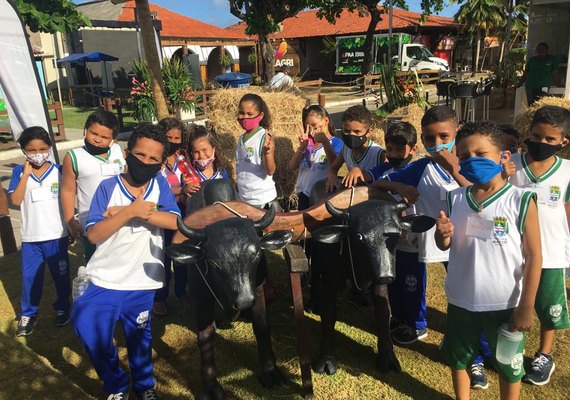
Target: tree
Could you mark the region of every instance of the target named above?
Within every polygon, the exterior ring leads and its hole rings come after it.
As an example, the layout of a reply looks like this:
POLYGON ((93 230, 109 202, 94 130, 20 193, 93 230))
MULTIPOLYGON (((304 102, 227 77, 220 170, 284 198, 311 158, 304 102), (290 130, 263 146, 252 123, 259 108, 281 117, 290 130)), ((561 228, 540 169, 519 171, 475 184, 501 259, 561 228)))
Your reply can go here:
POLYGON ((261 52, 261 65, 262 75, 265 81, 269 82, 274 74, 274 51, 269 39, 269 35, 280 30, 279 24, 286 19, 296 15, 310 3, 306 0, 229 0, 230 10, 233 15, 246 23, 247 25, 245 33, 249 35, 258 35, 258 39, 261 52))
MULTIPOLYGON (((388 11, 388 0, 385 0, 384 7, 378 8, 379 0, 314 0, 309 2, 309 6, 320 9, 317 14, 320 18, 325 18, 329 23, 334 24, 344 10, 351 12, 358 12, 361 17, 365 17, 370 16, 370 22, 367 29, 365 41, 363 46, 364 58, 362 68, 362 73, 367 74, 373 72, 373 56, 372 52, 374 35, 377 25, 382 19, 382 15, 388 11)), ((440 12, 443 8, 444 0, 421 0, 422 20, 433 12, 440 12)), ((397 7, 407 9, 406 0, 393 0, 392 4, 397 7)))
POLYGON ((12 0, 22 19, 32 32, 44 32, 48 33, 61 32, 66 32, 75 30, 82 26, 91 26, 90 20, 76 9, 76 5, 68 0, 54 0, 50 1, 40 0, 12 0))

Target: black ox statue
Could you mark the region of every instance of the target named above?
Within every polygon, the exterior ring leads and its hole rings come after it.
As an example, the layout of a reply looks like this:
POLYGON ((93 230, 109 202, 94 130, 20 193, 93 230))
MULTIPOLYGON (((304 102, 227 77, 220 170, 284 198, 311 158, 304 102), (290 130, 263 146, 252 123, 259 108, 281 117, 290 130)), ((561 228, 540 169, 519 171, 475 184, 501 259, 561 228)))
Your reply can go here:
POLYGON ((333 342, 334 328, 337 317, 337 293, 340 282, 347 276, 345 267, 351 269, 349 275, 357 287, 371 289, 378 341, 378 354, 375 365, 382 373, 391 370, 402 371, 394 352, 389 329, 390 313, 387 286, 395 278, 395 247, 402 231, 425 232, 435 224, 435 219, 420 215, 402 216, 402 212, 407 208, 405 204, 373 199, 352 206, 347 209, 338 209, 330 201, 326 201, 326 210, 341 224, 324 226, 318 228, 312 232, 312 238, 320 243, 315 244, 312 265, 319 264, 316 269, 322 274, 320 308, 322 332, 319 356, 313 363, 313 369, 317 372, 331 375, 337 372, 338 365, 334 355, 333 342), (345 239, 343 253, 348 253, 353 260, 346 265, 340 261, 338 243, 345 239))

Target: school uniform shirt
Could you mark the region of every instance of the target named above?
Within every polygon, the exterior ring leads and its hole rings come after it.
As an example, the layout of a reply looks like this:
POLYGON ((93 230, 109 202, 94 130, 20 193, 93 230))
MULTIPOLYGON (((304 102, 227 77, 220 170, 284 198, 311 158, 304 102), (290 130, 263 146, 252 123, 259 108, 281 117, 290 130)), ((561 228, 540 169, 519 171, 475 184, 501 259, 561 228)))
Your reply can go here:
MULTIPOLYGON (((138 290, 157 289, 163 286, 164 277, 163 254, 163 229, 155 226, 139 218, 134 218, 107 239, 96 244, 96 250, 87 265, 87 272, 92 282, 96 285, 107 289, 120 290, 138 290)), ((128 206, 135 200, 135 196, 128 192, 120 176, 116 176, 103 181, 97 189, 92 201, 86 226, 87 230, 97 223, 104 220, 103 213, 112 206, 128 206)), ((159 210, 172 213, 180 217, 180 211, 167 181, 161 174, 157 174, 154 178, 150 180, 143 196, 145 201, 156 203, 159 210)))
POLYGON ((449 303, 462 308, 475 312, 504 310, 516 307, 521 296, 524 261, 522 249, 522 238, 529 204, 537 196, 533 193, 516 187, 507 182, 503 188, 479 204, 473 199, 472 186, 459 188, 450 192, 447 197, 448 213, 454 226, 454 232, 451 244, 445 287, 449 303))
POLYGON ((536 193, 540 228, 543 263, 542 268, 567 268, 570 261, 567 247, 570 243, 570 234, 567 222, 565 207, 565 203, 570 201, 570 162, 557 156, 552 167, 539 177, 535 176, 526 162, 526 153, 521 154, 513 154, 511 160, 516 164, 516 172, 509 180, 513 185, 536 193))
POLYGON ((228 179, 229 177, 227 173, 224 168, 216 169, 214 173, 211 177, 207 178, 198 167, 196 170, 197 172, 200 177, 201 182, 208 181, 206 180, 224 179, 228 179))
MULTIPOLYGON (((62 208, 60 200, 61 165, 51 164, 47 170, 38 178, 32 173, 27 180, 24 197, 20 206, 21 216, 21 222, 20 226, 22 242, 35 242, 59 239, 68 235, 67 231, 67 227, 64 221, 62 208)), ((13 169, 8 191, 11 194, 15 191, 21 179, 24 168, 21 164, 13 169)))
MULTIPOLYGON (((388 180, 414 186, 416 187, 420 195, 418 200, 415 205, 416 212, 435 218, 439 218, 439 212, 446 209, 446 194, 459 186, 452 177, 447 174, 441 166, 427 158, 423 158, 407 165, 407 166, 386 176, 388 180)), ((418 261, 423 262, 443 262, 448 261, 449 251, 442 251, 436 245, 434 236, 435 232, 435 226, 429 230, 418 235, 418 251, 419 249, 418 261)))
POLYGON ((356 166, 363 170, 368 170, 382 163, 382 154, 384 153, 384 149, 380 146, 371 140, 368 141, 368 146, 365 150, 364 154, 360 158, 356 159, 353 154, 351 149, 343 144, 341 151, 344 160, 349 171, 356 166))
POLYGON ((250 204, 260 206, 272 201, 277 198, 277 191, 272 176, 267 174, 262 162, 263 146, 266 135, 266 130, 260 126, 257 131, 250 137, 244 141, 244 133, 239 137, 236 152, 236 168, 238 193, 241 200, 250 204))
MULTIPOLYGON (((315 183, 327 177, 328 162, 323 145, 319 145, 319 147, 314 147, 308 155, 304 155, 300 165, 299 172, 296 185, 298 193, 302 193, 310 197, 310 192, 315 183)), ((334 136, 330 139, 330 143, 335 154, 338 155, 343 146, 342 140, 334 136)))
POLYGON ((162 168, 160 172, 162 176, 166 179, 169 184, 171 188, 175 188, 183 186, 183 182, 184 182, 182 173, 178 167, 178 163, 176 161, 172 167, 165 162, 164 168, 162 168))
POLYGON ((115 143, 110 146, 106 159, 97 155, 92 155, 86 151, 84 147, 79 147, 69 151, 72 167, 76 177, 77 195, 77 206, 80 226, 85 230, 86 222, 92 198, 98 186, 103 180, 121 173, 126 165, 121 147, 115 143))

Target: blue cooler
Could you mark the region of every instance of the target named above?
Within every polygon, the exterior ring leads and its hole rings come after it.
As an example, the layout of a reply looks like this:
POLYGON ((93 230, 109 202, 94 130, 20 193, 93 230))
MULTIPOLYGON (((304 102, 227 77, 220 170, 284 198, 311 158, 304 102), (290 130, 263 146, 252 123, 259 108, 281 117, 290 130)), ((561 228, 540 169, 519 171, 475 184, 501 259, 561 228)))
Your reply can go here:
POLYGON ((224 87, 238 88, 245 87, 249 86, 252 82, 252 78, 250 74, 243 73, 239 72, 232 72, 230 73, 226 73, 215 77, 215 81, 224 87))

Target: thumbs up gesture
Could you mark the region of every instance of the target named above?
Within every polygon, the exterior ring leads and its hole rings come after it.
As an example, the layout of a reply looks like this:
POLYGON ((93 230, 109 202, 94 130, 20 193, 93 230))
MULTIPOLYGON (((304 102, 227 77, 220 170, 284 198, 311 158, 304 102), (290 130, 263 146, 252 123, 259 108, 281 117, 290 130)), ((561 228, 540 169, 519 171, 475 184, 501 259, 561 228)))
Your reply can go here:
POLYGON ((132 215, 139 218, 146 220, 150 219, 153 213, 156 209, 156 204, 152 202, 145 201, 143 195, 144 197, 144 189, 141 189, 135 200, 131 203, 130 207, 132 215))
POLYGON ((436 229, 439 235, 444 238, 451 238, 453 235, 454 227, 452 223, 450 218, 446 215, 444 211, 440 211, 439 216, 436 222, 436 229))

